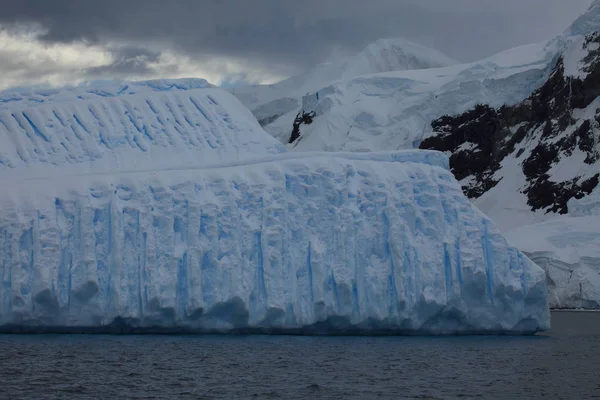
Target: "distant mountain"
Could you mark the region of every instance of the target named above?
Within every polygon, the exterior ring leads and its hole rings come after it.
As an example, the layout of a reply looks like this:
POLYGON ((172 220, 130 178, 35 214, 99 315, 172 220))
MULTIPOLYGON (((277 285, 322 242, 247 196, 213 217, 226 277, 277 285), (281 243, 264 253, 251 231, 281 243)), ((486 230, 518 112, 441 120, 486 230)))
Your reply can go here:
POLYGON ((313 92, 329 85, 334 81, 351 79, 363 75, 386 72, 434 68, 457 64, 457 62, 438 51, 400 38, 381 39, 371 44, 358 54, 352 56, 334 60, 320 64, 302 74, 272 85, 263 85, 233 88, 229 90, 256 115, 258 120, 264 125, 268 125, 282 115, 292 111, 297 111, 301 106, 301 99, 306 93, 313 92))
MULTIPOLYGON (((446 114, 452 115, 464 112, 479 103, 488 103, 495 107, 519 102, 527 97, 546 80, 551 71, 551 64, 560 50, 560 43, 554 41, 515 48, 478 62, 467 64, 458 64, 446 67, 416 70, 397 71, 359 76, 351 79, 334 81, 320 87, 304 98, 312 98, 311 109, 316 111, 317 116, 313 124, 302 128, 303 140, 294 148, 299 151, 325 150, 330 151, 372 151, 386 149, 401 149, 418 147, 422 139, 434 133, 430 122, 446 114)), ((298 106, 283 116, 263 125, 267 131, 282 142, 287 143, 298 106)))

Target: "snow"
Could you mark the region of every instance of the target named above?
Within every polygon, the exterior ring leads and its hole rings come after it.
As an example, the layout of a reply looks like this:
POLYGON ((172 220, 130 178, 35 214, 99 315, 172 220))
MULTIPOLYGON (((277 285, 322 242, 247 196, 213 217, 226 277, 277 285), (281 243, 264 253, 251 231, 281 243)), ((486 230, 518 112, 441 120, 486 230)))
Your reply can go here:
MULTIPOLYGON (((461 113, 481 102, 493 106, 516 103, 524 99, 545 81, 563 44, 559 39, 550 42, 528 45, 509 50, 475 63, 455 65, 439 68, 390 72, 365 75, 351 79, 335 81, 312 92, 307 96, 317 116, 313 124, 301 127, 303 138, 293 151, 371 151, 415 148, 426 137, 431 134, 431 121, 444 115, 461 113), (319 100, 314 102, 318 90, 319 100)), ((287 143, 298 107, 264 127, 268 132, 283 143, 287 143)), ((261 115, 269 114, 264 105, 261 109, 261 115)), ((281 109, 274 110, 273 114, 281 114, 281 109)))
POLYGON ((575 217, 579 217, 591 215, 600 215, 600 186, 598 186, 591 194, 581 199, 577 199, 573 198, 568 203, 569 215, 575 217))
POLYGON ((24 87, 17 87, 0 92, 0 109, 12 109, 16 106, 26 107, 38 105, 42 103, 113 97, 129 94, 135 94, 156 92, 181 91, 213 87, 205 79, 189 79, 171 79, 130 82, 126 81, 92 81, 69 87, 55 87, 43 85, 24 87))
POLYGON ((549 299, 550 306, 556 308, 600 308, 600 215, 589 215, 584 217, 563 216, 542 223, 525 226, 506 232, 507 238, 513 243, 518 244, 519 248, 538 265, 545 269, 548 277, 549 299))
POLYGON ((584 78, 587 74, 581 69, 584 65, 583 61, 588 52, 595 47, 596 43, 590 45, 591 48, 586 49, 584 46, 585 41, 585 37, 581 36, 576 36, 567 38, 567 44, 565 52, 563 53, 564 63, 564 70, 565 76, 568 76, 576 78, 584 78))
MULTIPOLYGON (((526 178, 523 172, 522 167, 523 158, 527 156, 528 152, 524 152, 524 155, 519 158, 506 157, 501 163, 501 169, 496 173, 495 178, 500 180, 497 185, 473 201, 477 208, 494 221, 502 232, 506 232, 521 226, 542 222, 554 216, 551 214, 546 214, 542 209, 534 213, 528 204, 526 195, 522 193, 521 189, 526 186, 526 178)), ((525 149, 535 147, 537 141, 535 138, 525 145, 525 149)))
POLYGON ((377 154, 334 154, 318 153, 270 155, 245 164, 239 159, 236 165, 89 175, 74 172, 67 179, 50 168, 47 176, 24 180, 17 169, 13 180, 1 182, 12 190, 0 193, 0 278, 0 325, 101 327, 119 320, 137 327, 178 327, 197 331, 261 330, 345 332, 354 329, 364 332, 477 333, 529 333, 550 328, 544 272, 505 240, 496 227, 465 198, 460 187, 447 169, 447 158, 440 153, 414 151, 377 154))
POLYGON ((103 170, 126 170, 144 165, 160 166, 185 165, 217 162, 223 158, 239 158, 246 154, 276 154, 284 151, 284 147, 264 132, 252 115, 235 97, 221 90, 209 88, 198 89, 197 81, 142 82, 125 86, 110 84, 105 87, 98 83, 68 89, 64 93, 59 90, 19 96, 5 92, 0 94, 0 98, 12 100, 0 106, 0 175, 9 169, 26 167, 43 171, 50 166, 77 165, 88 172, 103 170))
POLYGON ((458 63, 438 51, 420 45, 401 38, 390 38, 379 40, 371 44, 358 54, 344 57, 331 57, 331 61, 320 64, 302 74, 272 85, 263 85, 235 88, 230 91, 243 102, 256 115, 259 120, 266 117, 279 116, 290 112, 297 113, 301 105, 300 99, 307 93, 312 93, 325 87, 338 80, 346 80, 367 74, 394 71, 432 68, 452 65, 458 63))
POLYGON ((600 26, 600 0, 594 0, 590 6, 590 8, 571 24, 571 25, 565 32, 565 36, 585 36, 597 31, 600 26))

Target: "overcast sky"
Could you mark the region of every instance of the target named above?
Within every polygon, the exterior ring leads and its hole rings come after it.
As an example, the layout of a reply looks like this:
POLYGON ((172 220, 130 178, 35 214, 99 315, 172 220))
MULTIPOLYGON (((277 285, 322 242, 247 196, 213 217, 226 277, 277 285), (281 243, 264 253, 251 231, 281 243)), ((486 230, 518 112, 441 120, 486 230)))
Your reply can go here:
POLYGON ((458 60, 473 61, 517 45, 546 40, 564 31, 573 20, 588 8, 593 0, 267 0, 0 0, 0 88, 42 82, 60 84, 83 79, 141 79, 161 77, 202 77, 217 85, 238 82, 269 83, 299 72, 325 59, 333 52, 355 52, 381 37, 403 37, 437 49, 458 60))

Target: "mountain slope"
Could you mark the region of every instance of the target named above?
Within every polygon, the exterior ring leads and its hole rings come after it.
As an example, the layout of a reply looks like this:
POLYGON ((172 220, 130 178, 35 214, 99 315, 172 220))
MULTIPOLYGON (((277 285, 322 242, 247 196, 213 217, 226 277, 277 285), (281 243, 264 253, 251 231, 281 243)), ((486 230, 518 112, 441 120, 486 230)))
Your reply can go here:
POLYGON ((547 81, 528 98, 514 105, 495 108, 488 105, 479 105, 463 114, 454 116, 444 116, 432 123, 434 134, 422 142, 420 147, 424 149, 434 149, 451 153, 451 167, 457 178, 462 182, 466 194, 473 199, 480 199, 477 203, 488 215, 508 221, 500 215, 505 207, 510 207, 511 214, 516 206, 515 201, 507 202, 501 193, 522 193, 526 207, 532 212, 567 214, 569 200, 589 195, 598 185, 600 176, 600 149, 599 145, 600 101, 600 34, 594 33, 571 43, 572 47, 561 55, 547 81), (572 53, 580 54, 582 59, 573 58, 572 53))
MULTIPOLYGON (((390 72, 362 76, 348 80, 336 81, 318 90, 319 98, 314 93, 304 98, 318 114, 313 124, 302 128, 303 139, 294 150, 301 151, 324 150, 331 151, 375 151, 383 149, 400 149, 417 147, 421 140, 432 132, 431 121, 444 115, 463 112, 481 102, 489 102, 495 106, 522 101, 546 80, 551 71, 551 66, 562 46, 558 40, 547 43, 533 44, 509 50, 479 62, 432 69, 390 72)), ((266 130, 282 142, 287 144, 296 110, 265 126, 266 130)))

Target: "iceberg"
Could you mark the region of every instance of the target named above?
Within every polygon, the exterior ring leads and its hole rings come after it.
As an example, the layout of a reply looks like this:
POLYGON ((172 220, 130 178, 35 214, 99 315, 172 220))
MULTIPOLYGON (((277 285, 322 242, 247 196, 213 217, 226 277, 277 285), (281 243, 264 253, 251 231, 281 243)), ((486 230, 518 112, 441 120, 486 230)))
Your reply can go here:
POLYGON ((4 163, 0 170, 0 198, 0 331, 152 331, 293 333, 444 334, 501 333, 532 334, 550 328, 545 272, 505 240, 494 224, 471 204, 448 169, 448 156, 438 152, 416 150, 370 153, 287 153, 231 94, 212 88, 167 91, 148 90, 106 98, 57 101, 0 110, 0 134, 14 145, 1 148, 4 163), (100 141, 100 133, 113 135, 115 147, 109 148, 100 141))
POLYGON ((320 326, 327 332, 408 332, 441 334, 501 332, 532 333, 550 327, 544 271, 506 242, 493 223, 470 204, 449 171, 432 164, 407 162, 343 155, 312 155, 288 159, 281 157, 241 166, 175 171, 161 171, 93 177, 82 175, 51 179, 23 181, 10 193, 3 193, 0 226, 0 321, 1 325, 84 327, 104 327, 119 319, 134 327, 176 327, 194 331, 227 331, 237 329, 300 331, 320 326))

